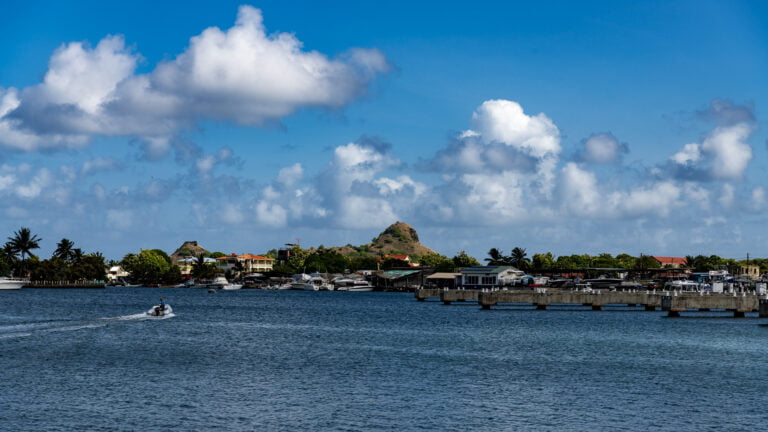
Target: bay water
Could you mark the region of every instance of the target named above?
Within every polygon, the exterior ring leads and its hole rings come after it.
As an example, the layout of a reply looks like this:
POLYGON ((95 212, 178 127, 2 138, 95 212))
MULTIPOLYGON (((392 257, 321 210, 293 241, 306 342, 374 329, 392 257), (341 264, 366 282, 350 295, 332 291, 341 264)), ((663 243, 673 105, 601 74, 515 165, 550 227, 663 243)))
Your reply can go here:
POLYGON ((751 431, 765 429, 768 419, 768 331, 755 316, 737 320, 718 313, 673 320, 663 313, 619 308, 598 312, 567 306, 545 311, 506 307, 484 312, 473 302, 444 306, 437 302, 416 302, 411 294, 240 290, 210 294, 201 289, 157 288, 109 288, 102 290, 25 289, 0 293, 0 431, 128 431, 132 430, 221 431, 411 431, 588 430, 751 431), (143 314, 163 296, 174 309, 173 317, 151 320, 143 314))

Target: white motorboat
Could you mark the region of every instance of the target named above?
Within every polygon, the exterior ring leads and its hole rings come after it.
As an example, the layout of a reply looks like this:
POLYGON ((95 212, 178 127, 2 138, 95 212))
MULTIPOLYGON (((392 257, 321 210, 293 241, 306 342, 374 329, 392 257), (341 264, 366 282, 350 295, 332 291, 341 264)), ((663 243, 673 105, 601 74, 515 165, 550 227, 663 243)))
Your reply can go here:
POLYGON ((357 281, 352 285, 347 287, 347 291, 350 292, 370 292, 374 290, 374 287, 367 282, 363 281, 357 281))
POLYGON ((15 279, 4 277, 0 277, 0 290, 16 290, 21 289, 24 285, 28 283, 28 281, 21 279, 15 279))
POLYGON ((698 291, 700 287, 699 284, 694 281, 690 280, 673 280, 665 283, 664 289, 671 290, 694 291, 698 291))
POLYGON ((211 283, 206 286, 210 289, 233 290, 238 290, 242 288, 242 284, 234 284, 229 282, 225 277, 221 276, 217 276, 211 283))
POLYGON ((154 306, 149 310, 145 313, 149 316, 156 317, 164 317, 169 315, 174 312, 169 304, 165 304, 163 308, 160 304, 154 306))

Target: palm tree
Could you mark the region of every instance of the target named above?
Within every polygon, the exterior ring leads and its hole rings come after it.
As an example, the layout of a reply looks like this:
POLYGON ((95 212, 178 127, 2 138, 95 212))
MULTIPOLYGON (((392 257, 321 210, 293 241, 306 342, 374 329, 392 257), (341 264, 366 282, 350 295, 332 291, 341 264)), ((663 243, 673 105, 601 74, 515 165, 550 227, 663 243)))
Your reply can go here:
POLYGON ((8 238, 10 244, 13 252, 16 254, 21 254, 21 261, 25 260, 27 255, 31 255, 31 250, 39 248, 39 243, 42 239, 32 234, 29 228, 23 227, 14 233, 14 236, 8 238))
POLYGON ((191 273, 193 277, 198 278, 203 278, 207 276, 208 270, 208 266, 205 261, 205 255, 201 252, 196 258, 195 262, 193 262, 192 267, 191 273))
POLYGON ((527 269, 527 268, 530 261, 527 257, 526 250, 527 249, 516 247, 511 251, 511 264, 519 269, 523 270, 527 269))
POLYGON ((73 257, 73 250, 74 242, 68 239, 64 238, 57 244, 57 247, 53 254, 54 257, 57 257, 66 261, 71 261, 73 257))
POLYGON ((71 253, 71 261, 75 263, 76 263, 80 262, 83 258, 84 254, 81 248, 74 248, 71 253))
POLYGON ((497 265, 503 263, 505 257, 503 256, 502 252, 496 248, 491 248, 488 252, 489 258, 485 258, 484 261, 486 261, 488 265, 497 265))
POLYGON ((31 250, 39 248, 39 242, 43 240, 32 234, 29 228, 23 227, 15 232, 13 237, 9 237, 6 245, 10 253, 14 255, 21 254, 21 259, 17 266, 18 274, 22 276, 26 276, 26 259, 27 255, 32 255, 31 250))

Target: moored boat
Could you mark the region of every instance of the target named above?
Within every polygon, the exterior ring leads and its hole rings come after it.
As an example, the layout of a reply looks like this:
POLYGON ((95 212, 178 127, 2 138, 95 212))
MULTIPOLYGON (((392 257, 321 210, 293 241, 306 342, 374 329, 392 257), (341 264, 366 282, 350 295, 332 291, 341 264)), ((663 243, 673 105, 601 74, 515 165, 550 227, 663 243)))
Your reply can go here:
POLYGON ((16 290, 21 289, 24 285, 28 283, 28 281, 21 279, 16 279, 4 277, 0 277, 0 290, 16 290))

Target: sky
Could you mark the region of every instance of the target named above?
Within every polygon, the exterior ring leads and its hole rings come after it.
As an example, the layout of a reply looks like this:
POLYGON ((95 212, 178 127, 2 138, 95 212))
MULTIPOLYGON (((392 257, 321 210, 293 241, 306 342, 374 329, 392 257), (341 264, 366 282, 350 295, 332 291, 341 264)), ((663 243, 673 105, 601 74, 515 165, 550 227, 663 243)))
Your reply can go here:
POLYGON ((267 1, 249 4, 225 1, 135 2, 5 0, 0 20, 0 238, 26 226, 42 239, 39 255, 48 257, 62 237, 88 252, 99 251, 112 260, 142 249, 174 250, 188 239, 224 253, 261 253, 298 240, 303 247, 365 244, 390 224, 401 220, 414 226, 424 244, 449 257, 463 250, 481 259, 491 249, 525 248, 529 254, 621 253, 675 256, 715 254, 729 258, 768 257, 768 175, 768 114, 768 4, 759 1, 527 2, 332 2, 267 1))

